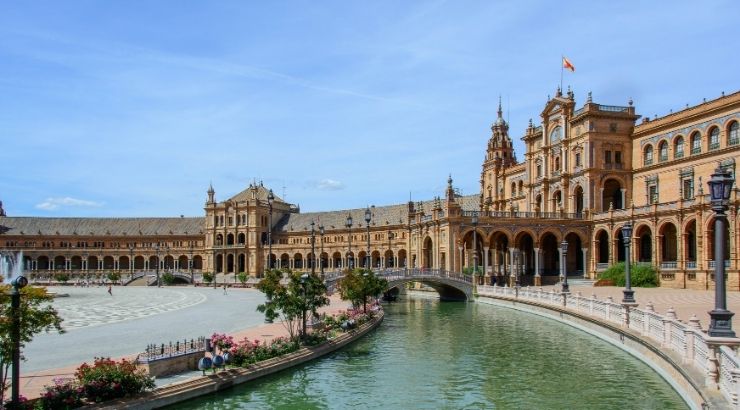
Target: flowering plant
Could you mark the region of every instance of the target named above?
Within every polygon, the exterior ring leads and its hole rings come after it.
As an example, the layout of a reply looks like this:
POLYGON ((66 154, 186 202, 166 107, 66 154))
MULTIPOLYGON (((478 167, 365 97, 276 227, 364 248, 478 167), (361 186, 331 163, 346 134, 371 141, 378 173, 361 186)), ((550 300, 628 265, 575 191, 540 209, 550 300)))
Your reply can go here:
POLYGON ((225 334, 214 333, 211 337, 211 341, 212 345, 216 347, 223 352, 229 351, 234 344, 233 336, 229 336, 225 334))
POLYGON ((76 383, 74 379, 67 379, 57 378, 53 380, 54 385, 50 386, 45 386, 45 391, 39 399, 37 406, 43 409, 73 409, 83 406, 83 389, 76 383))
POLYGON ((109 358, 96 358, 92 366, 84 362, 77 370, 75 375, 86 397, 91 401, 98 402, 136 394, 154 386, 154 379, 136 367, 134 363, 125 359, 118 362, 109 358))

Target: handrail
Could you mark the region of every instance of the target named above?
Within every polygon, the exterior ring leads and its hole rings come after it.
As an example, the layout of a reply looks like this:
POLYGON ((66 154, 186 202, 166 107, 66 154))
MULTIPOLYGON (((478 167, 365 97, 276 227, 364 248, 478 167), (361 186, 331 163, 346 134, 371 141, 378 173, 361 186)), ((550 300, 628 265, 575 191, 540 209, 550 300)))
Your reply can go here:
POLYGON ((522 288, 479 285, 478 296, 512 298, 546 304, 596 318, 603 321, 632 330, 647 339, 651 339, 658 346, 665 350, 670 350, 679 355, 687 366, 691 366, 700 371, 709 380, 717 380, 719 389, 727 401, 736 409, 740 404, 740 359, 736 350, 740 344, 740 338, 712 338, 702 330, 699 319, 693 316, 685 323, 678 319, 673 308, 669 308, 665 315, 658 314, 651 303, 647 304, 645 310, 615 302, 611 296, 602 301, 594 295, 590 297, 583 297, 580 292, 572 294, 527 287, 522 288))

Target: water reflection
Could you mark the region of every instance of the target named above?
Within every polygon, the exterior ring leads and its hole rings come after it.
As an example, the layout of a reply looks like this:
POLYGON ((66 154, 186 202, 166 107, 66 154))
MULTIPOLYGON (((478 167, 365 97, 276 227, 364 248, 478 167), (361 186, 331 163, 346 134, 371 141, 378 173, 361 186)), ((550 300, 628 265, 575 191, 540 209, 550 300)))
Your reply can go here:
POLYGON ((225 409, 264 408, 297 409, 330 408, 477 409, 562 408, 665 409, 686 407, 676 392, 650 368, 617 348, 575 329, 538 316, 482 304, 444 303, 428 299, 405 299, 388 307, 385 321, 379 329, 364 339, 323 359, 230 390, 177 405, 178 409, 225 409))

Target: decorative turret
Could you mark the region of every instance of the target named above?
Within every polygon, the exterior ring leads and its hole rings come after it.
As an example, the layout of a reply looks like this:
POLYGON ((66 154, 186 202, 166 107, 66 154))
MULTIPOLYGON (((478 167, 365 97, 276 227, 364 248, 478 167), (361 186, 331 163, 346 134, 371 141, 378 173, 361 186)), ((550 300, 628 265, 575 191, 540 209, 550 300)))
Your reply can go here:
POLYGON ((449 174, 447 182, 446 197, 447 201, 454 201, 455 199, 455 193, 453 185, 453 180, 451 176, 451 174, 449 174))
POLYGON ((0 217, 5 217, 6 215, 6 214, 3 207, 2 201, 0 201, 0 217))
POLYGON ((488 142, 487 155, 486 159, 495 161, 495 167, 508 167, 517 164, 512 142, 508 134, 509 128, 508 124, 503 118, 503 114, 501 102, 501 98, 499 96, 499 102, 496 121, 491 125, 492 135, 488 142))
POLYGON ((215 204, 215 200, 214 195, 215 197, 215 192, 212 186, 212 184, 209 184, 209 188, 207 192, 208 196, 208 199, 206 204, 210 205, 211 204, 215 204))

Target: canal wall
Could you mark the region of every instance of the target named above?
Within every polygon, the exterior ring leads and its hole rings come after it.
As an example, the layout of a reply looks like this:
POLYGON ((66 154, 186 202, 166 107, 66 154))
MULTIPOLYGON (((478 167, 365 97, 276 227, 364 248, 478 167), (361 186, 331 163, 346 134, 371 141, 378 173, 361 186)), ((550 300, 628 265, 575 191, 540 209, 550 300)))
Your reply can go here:
POLYGON ((648 365, 670 384, 692 409, 717 408, 736 408, 729 402, 715 389, 707 386, 705 374, 698 369, 681 364, 685 361, 679 355, 630 329, 621 327, 572 310, 546 303, 524 299, 517 297, 497 295, 479 292, 475 300, 480 303, 490 304, 526 312, 555 320, 581 330, 622 349, 648 365))
POLYGON ((295 352, 256 363, 243 368, 234 368, 225 370, 162 387, 133 398, 112 401, 84 407, 88 409, 136 409, 146 410, 164 407, 225 389, 302 364, 335 351, 361 338, 381 324, 385 314, 380 310, 374 319, 323 344, 313 347, 304 347, 295 352))

